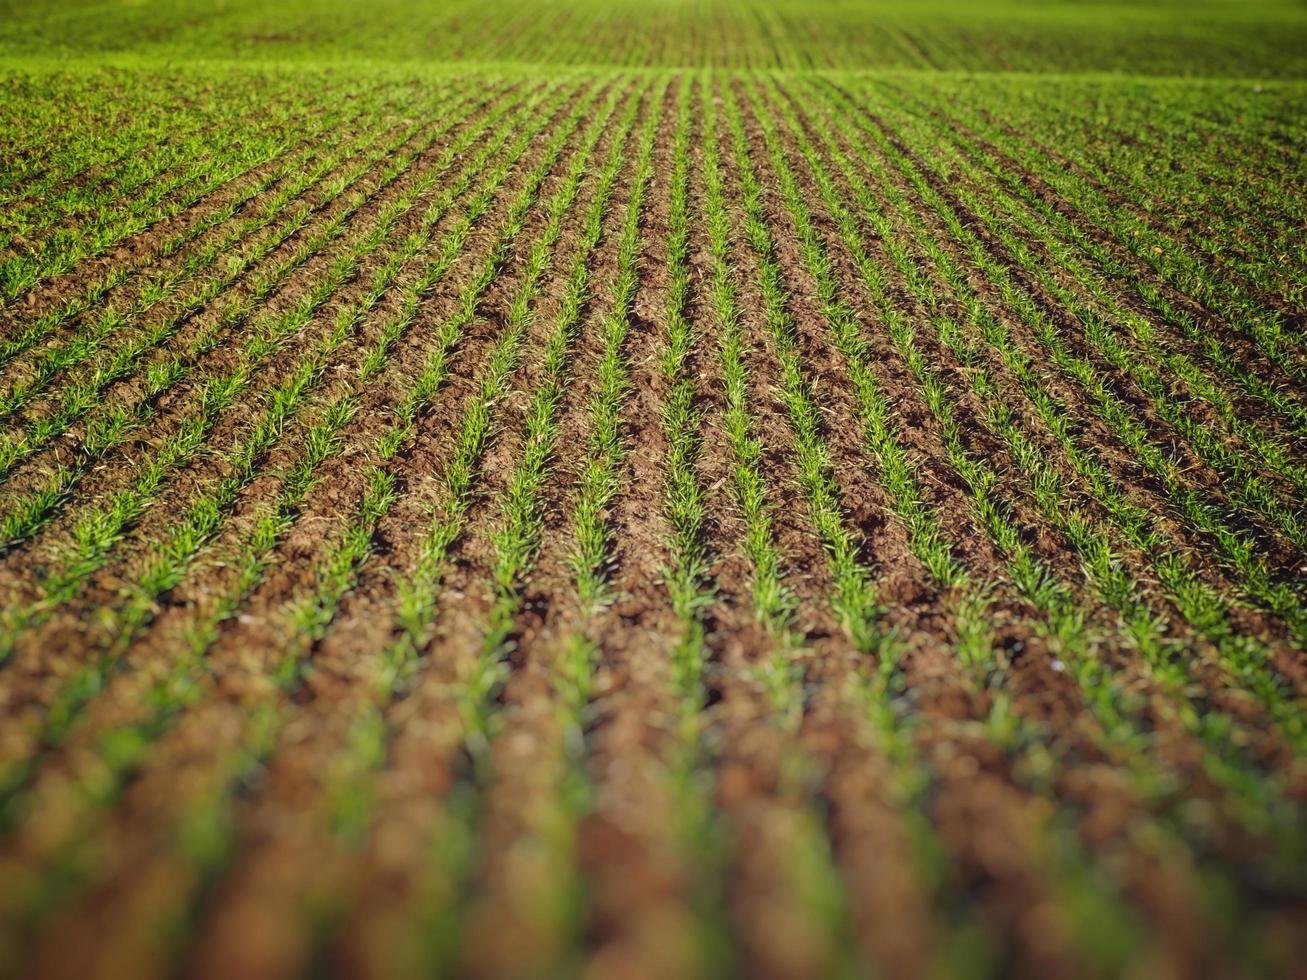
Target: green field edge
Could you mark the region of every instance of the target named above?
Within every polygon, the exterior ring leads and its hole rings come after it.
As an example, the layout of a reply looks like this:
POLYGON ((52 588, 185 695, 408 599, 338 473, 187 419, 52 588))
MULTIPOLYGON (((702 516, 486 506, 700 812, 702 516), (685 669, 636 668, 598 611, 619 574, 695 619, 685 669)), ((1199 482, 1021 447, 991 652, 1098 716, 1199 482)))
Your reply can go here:
POLYGON ((174 71, 185 75, 202 74, 217 70, 238 73, 315 74, 339 70, 353 72, 366 68, 376 76, 392 75, 397 79, 464 74, 549 74, 562 77, 608 75, 629 77, 673 75, 728 77, 812 77, 888 79, 924 77, 961 80, 979 79, 1029 83, 1033 81, 1174 85, 1222 87, 1248 85, 1264 91, 1307 89, 1307 77, 1287 78, 1280 76, 1135 73, 1104 71, 1055 72, 1051 71, 946 69, 896 67, 834 68, 705 66, 700 64, 632 66, 603 63, 561 63, 506 60, 441 60, 346 57, 317 58, 299 55, 279 58, 200 58, 132 53, 69 55, 0 56, 0 77, 23 74, 52 75, 109 69, 127 71, 174 71))

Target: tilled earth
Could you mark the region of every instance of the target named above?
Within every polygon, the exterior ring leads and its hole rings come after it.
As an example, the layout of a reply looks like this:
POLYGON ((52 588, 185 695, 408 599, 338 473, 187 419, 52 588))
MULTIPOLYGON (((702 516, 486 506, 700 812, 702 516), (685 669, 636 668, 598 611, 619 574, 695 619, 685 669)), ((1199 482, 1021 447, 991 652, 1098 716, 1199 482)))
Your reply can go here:
POLYGON ((0 313, 0 595, 0 971, 34 977, 531 976, 1284 976, 1307 957, 1307 730, 1304 726, 1307 427, 1301 107, 1291 86, 1253 95, 1228 82, 1237 128, 1174 85, 1062 79, 1033 101, 1010 83, 850 75, 570 72, 554 80, 510 71, 268 84, 259 106, 234 83, 197 101, 195 78, 105 73, 100 101, 37 121, 4 119, 4 306, 0 313), (159 98, 185 115, 176 138, 116 152, 110 126, 159 98))

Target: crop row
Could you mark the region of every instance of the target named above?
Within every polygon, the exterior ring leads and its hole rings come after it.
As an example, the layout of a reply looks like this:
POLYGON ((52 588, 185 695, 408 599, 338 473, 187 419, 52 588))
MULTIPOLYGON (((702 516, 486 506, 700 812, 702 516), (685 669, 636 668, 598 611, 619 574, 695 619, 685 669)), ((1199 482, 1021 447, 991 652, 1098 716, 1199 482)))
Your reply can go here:
MULTIPOLYGON (((291 125, 239 102, 140 165, 70 149, 42 228, 76 227, 85 204, 110 216, 81 246, 40 245, 6 308, 0 443, 1 580, 13 589, 0 614, 0 865, 19 883, 0 900, 0 958, 74 956, 59 931, 98 922, 124 957, 161 934, 172 966, 213 955, 239 973, 246 951, 222 940, 251 903, 275 894, 268 935, 285 929, 305 969, 355 930, 380 930, 433 972, 519 955, 566 970, 592 936, 636 935, 629 908, 603 883, 641 860, 610 831, 641 792, 651 803, 637 831, 676 870, 655 886, 685 962, 742 969, 790 954, 797 972, 861 974, 873 965, 956 968, 996 944, 1004 963, 1117 975, 1178 945, 1271 963, 1279 904, 1301 888, 1304 610, 1305 358, 1288 291, 1254 272, 1287 242, 1276 215, 1261 215, 1250 238, 1213 211, 1212 240, 1116 199, 1148 181, 1144 150, 1114 164, 1082 130, 1090 114, 1016 128, 939 86, 835 74, 627 73, 591 70, 547 81, 493 72, 427 90, 381 84, 291 125), (532 952, 497 949, 481 932, 489 920, 532 921, 532 952), (866 854, 903 888, 904 937, 886 933, 884 880, 866 872, 866 854), (212 150, 210 123, 250 133, 241 149, 212 150), (178 881, 173 903, 159 903, 138 882, 178 881), (780 920, 806 938, 789 950, 765 925, 780 920), (1041 914, 1063 924, 1043 943, 1029 929, 1041 914), (1152 867, 1184 887, 1148 889, 1152 867), (973 811, 1004 848, 971 833, 973 811), (88 168, 95 200, 71 193, 88 168), (1117 811, 1097 797, 1108 770, 1117 811), (1223 915, 1219 936, 1195 927, 1223 915)), ((1213 152, 1155 200, 1180 202, 1221 159, 1213 152)))

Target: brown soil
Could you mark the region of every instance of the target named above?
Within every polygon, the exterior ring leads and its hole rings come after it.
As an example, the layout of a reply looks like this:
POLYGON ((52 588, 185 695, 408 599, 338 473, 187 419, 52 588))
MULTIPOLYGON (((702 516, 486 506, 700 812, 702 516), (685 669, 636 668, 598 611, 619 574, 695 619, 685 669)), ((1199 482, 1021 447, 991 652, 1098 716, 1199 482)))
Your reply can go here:
MULTIPOLYGON (((1264 641, 1286 715, 1276 721, 1166 595, 1152 557, 1130 546, 1001 359, 981 343, 990 393, 938 337, 940 315, 979 340, 979 330, 889 196, 898 190, 1074 422, 1074 436, 1222 596, 1236 585, 1207 542, 1094 411, 1090 394, 1048 362, 1035 334, 888 158, 889 184, 857 165, 938 301, 926 306, 862 214, 855 229, 953 406, 963 451, 996 475, 994 499, 1084 618, 1078 654, 1016 586, 1013 559, 985 528, 972 489, 950 464, 941 419, 886 327, 782 110, 791 110, 830 171, 835 192, 855 212, 853 189, 824 149, 830 110, 809 108, 792 78, 754 89, 748 80, 676 75, 657 104, 658 78, 638 74, 564 79, 564 97, 469 232, 449 273, 425 293, 382 370, 360 385, 358 367, 484 179, 480 173, 340 345, 187 566, 124 641, 117 633, 149 560, 198 499, 233 471, 226 455, 410 233, 428 205, 498 133, 478 136, 300 331, 259 361, 194 458, 163 477, 156 495, 76 589, 39 607, 45 573, 63 567, 80 519, 129 486, 198 412, 204 382, 240 366, 257 325, 294 309, 459 136, 532 87, 508 77, 450 83, 476 106, 437 140, 438 117, 394 147, 427 95, 395 81, 367 119, 343 104, 341 138, 388 150, 345 194, 327 202, 320 185, 297 198, 306 225, 169 334, 129 377, 104 386, 98 406, 0 482, 3 515, 81 453, 91 425, 111 407, 140 405, 148 366, 187 357, 188 375, 162 395, 147 429, 81 470, 44 529, 0 555, 1 611, 15 633, 0 685, 0 977, 279 977, 299 976, 654 977, 986 974, 1021 977, 1170 976, 1290 975, 1304 948, 1302 852, 1307 780, 1297 725, 1307 681, 1300 640, 1279 620, 1236 603, 1229 626, 1264 641), (491 433, 431 596, 430 628, 402 683, 389 684, 389 655, 401 638, 403 586, 421 565, 433 518, 450 517, 444 479, 566 169, 607 94, 644 93, 593 252, 582 254, 584 229, 624 100, 604 124, 537 290, 505 395, 489 406, 491 433), (704 501, 700 679, 688 685, 676 663, 688 634, 666 581, 676 556, 665 419, 676 110, 685 85, 692 86, 688 205, 691 353, 682 366, 699 417, 694 472, 704 501), (860 651, 837 617, 835 567, 813 519, 731 138, 727 99, 739 106, 804 390, 817 406, 840 518, 878 604, 885 644, 860 651), (577 595, 575 516, 585 471, 639 138, 656 111, 652 175, 639 213, 615 495, 604 511, 607 597, 592 608, 577 595), (794 614, 784 629, 759 620, 732 439, 703 170, 712 138, 724 180, 752 438, 758 441, 771 540, 794 614), (566 355, 556 439, 540 494, 541 536, 514 590, 506 644, 487 650, 497 602, 496 537, 574 262, 587 266, 590 289, 566 355), (1087 578, 1081 555, 990 425, 990 402, 1006 403, 1057 479, 1063 515, 1104 532, 1189 671, 1186 685, 1172 686, 1087 578), (933 577, 884 478, 849 369, 825 315, 829 298, 852 310, 919 497, 968 581, 947 589, 933 577), (376 446, 505 226, 508 209, 570 109, 593 95, 451 354, 449 373, 390 458, 376 446), (323 597, 329 561, 352 530, 374 466, 394 477, 394 495, 320 634, 305 634, 295 614, 323 597), (281 500, 313 425, 342 397, 357 405, 257 572, 241 578, 262 517, 281 500), (346 208, 345 230, 192 358, 190 348, 257 280, 346 208), (811 273, 758 112, 768 112, 835 281, 829 297, 811 273), (720 130, 706 133, 698 98, 713 83, 720 130), (968 646, 966 609, 976 595, 987 600, 968 646), (389 183, 383 170, 406 151, 414 160, 389 183)), ((938 175, 900 117, 871 101, 849 117, 854 126, 889 139, 1139 420, 1150 441, 1182 462, 1184 484, 1233 514, 1224 485, 1129 377, 1096 355, 1082 326, 965 207, 958 190, 989 193, 984 181, 938 175)), ((4 311, 0 332, 71 298, 111 269, 135 270, 88 312, 0 371, 6 390, 109 305, 129 303, 276 193, 276 183, 162 263, 154 251, 270 172, 261 167, 33 292, 33 304, 4 311)), ((171 298, 123 327, 3 428, 20 432, 123 342, 178 312, 171 298)), ((1248 521, 1257 553, 1284 581, 1300 581, 1299 554, 1269 529, 1248 521)), ((1041 242, 1021 239, 1088 308, 1098 308, 1041 242)), ((1192 350, 1117 282, 1110 289, 1180 351, 1192 350)), ((1221 432, 1215 415, 1176 386, 1188 412, 1221 432)), ((294 147, 314 156, 312 120, 302 120, 294 147)))

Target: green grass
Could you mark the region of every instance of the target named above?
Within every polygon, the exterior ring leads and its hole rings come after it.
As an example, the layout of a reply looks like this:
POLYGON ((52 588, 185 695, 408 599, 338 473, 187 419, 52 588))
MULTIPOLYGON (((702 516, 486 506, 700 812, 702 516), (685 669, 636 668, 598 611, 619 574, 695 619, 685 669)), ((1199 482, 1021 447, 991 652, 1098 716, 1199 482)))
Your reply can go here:
POLYGON ((272 9, 248 0, 213 6, 179 0, 136 6, 98 0, 10 2, 5 11, 0 53, 56 58, 88 52, 113 58, 144 53, 152 57, 313 61, 328 58, 429 61, 500 61, 637 66, 717 65, 754 68, 898 68, 944 70, 1099 71, 1249 76, 1302 74, 1307 18, 1299 5, 1281 0, 1207 0, 1195 6, 1172 1, 1143 5, 1113 3, 1031 4, 1014 0, 905 2, 901 0, 816 0, 686 2, 682 0, 544 0, 527 9, 504 3, 417 4, 386 0, 361 8, 344 0, 294 1, 272 9))

